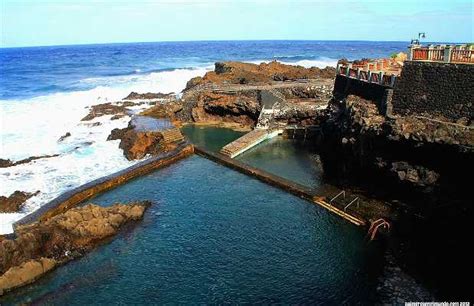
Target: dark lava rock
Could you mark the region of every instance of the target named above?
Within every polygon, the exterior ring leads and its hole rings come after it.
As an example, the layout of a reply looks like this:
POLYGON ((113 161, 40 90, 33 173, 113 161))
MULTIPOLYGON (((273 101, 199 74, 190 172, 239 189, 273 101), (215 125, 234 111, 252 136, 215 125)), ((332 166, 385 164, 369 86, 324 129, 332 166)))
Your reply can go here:
POLYGON ((127 111, 126 107, 122 105, 117 105, 110 103, 106 103, 102 104, 94 105, 90 107, 90 111, 88 115, 81 119, 81 121, 89 121, 97 117, 103 116, 106 115, 115 115, 120 114, 125 115, 127 111))
POLYGON ((2 168, 9 167, 14 165, 14 161, 13 163, 10 159, 0 159, 0 168, 2 168))
POLYGON ((31 161, 40 159, 45 158, 47 158, 59 156, 59 154, 52 154, 54 155, 49 155, 35 156, 31 157, 18 161, 14 162, 9 159, 0 159, 0 168, 3 168, 10 167, 31 162, 31 161))
POLYGON ((58 142, 61 142, 66 138, 71 136, 71 133, 69 132, 68 131, 65 135, 61 136, 58 140, 58 142))
POLYGON ((39 190, 34 193, 29 193, 20 191, 16 191, 8 197, 2 196, 0 196, 0 213, 11 213, 18 212, 21 207, 26 200, 38 194, 39 190))
POLYGON ((190 89, 201 83, 202 79, 202 77, 198 76, 193 78, 188 81, 184 90, 185 91, 190 89))
POLYGON ((152 92, 146 93, 142 93, 142 94, 135 92, 131 92, 128 96, 124 98, 124 100, 128 100, 145 99, 149 100, 150 99, 163 99, 168 98, 173 95, 173 93, 169 93, 165 94, 161 93, 150 93, 152 92))

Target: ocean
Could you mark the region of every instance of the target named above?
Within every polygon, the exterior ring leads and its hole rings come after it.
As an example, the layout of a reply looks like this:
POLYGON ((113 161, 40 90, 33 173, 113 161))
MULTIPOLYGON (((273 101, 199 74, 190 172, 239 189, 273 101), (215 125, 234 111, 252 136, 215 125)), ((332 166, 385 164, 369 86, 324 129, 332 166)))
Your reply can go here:
POLYGON ((209 41, 205 42, 166 42, 11 48, 0 48, 0 158, 16 161, 33 156, 60 154, 55 157, 37 160, 31 163, 0 169, 0 195, 8 196, 16 190, 31 192, 39 190, 39 194, 29 199, 19 213, 0 214, 0 234, 11 232, 12 222, 33 211, 64 192, 92 180, 128 167, 135 162, 126 160, 118 146, 118 141, 105 141, 112 128, 124 128, 129 123, 127 117, 111 121, 109 116, 100 117, 88 122, 79 121, 88 113, 87 107, 96 104, 121 100, 131 92, 172 92, 179 94, 190 78, 202 75, 211 70, 215 61, 242 61, 256 63, 275 60, 290 64, 321 67, 334 66, 339 58, 353 59, 386 57, 395 52, 405 51, 407 42, 320 41, 209 41), (59 138, 68 132, 72 135, 59 143, 59 138))

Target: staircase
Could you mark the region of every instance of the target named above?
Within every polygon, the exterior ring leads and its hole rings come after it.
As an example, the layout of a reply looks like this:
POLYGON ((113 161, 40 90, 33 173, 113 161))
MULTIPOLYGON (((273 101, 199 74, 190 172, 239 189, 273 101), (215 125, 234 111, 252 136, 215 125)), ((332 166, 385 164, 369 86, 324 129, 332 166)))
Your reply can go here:
POLYGON ((182 141, 184 138, 184 136, 183 136, 178 128, 170 128, 172 129, 167 129, 162 131, 163 138, 165 143, 170 143, 182 141))
POLYGON ((285 104, 285 97, 281 93, 277 91, 272 89, 267 91, 262 91, 261 95, 262 103, 262 108, 257 122, 256 129, 267 129, 272 128, 275 124, 275 115, 281 111, 281 107, 285 104))
POLYGON ((260 143, 277 135, 283 132, 281 130, 273 130, 255 129, 223 147, 220 151, 220 153, 229 157, 232 158, 244 152, 260 143))

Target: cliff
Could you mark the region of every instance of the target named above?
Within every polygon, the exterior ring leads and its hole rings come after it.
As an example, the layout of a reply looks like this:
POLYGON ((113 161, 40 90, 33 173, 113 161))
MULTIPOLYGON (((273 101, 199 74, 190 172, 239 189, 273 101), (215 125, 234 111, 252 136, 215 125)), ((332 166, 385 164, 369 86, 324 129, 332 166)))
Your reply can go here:
POLYGON ((474 129, 472 125, 472 89, 466 89, 467 84, 460 84, 459 80, 472 78, 472 73, 467 77, 464 72, 473 70, 460 65, 450 66, 426 63, 410 63, 405 65, 400 78, 392 89, 376 84, 370 84, 340 76, 336 80, 334 96, 329 104, 327 117, 322 119, 322 136, 319 140, 318 147, 326 179, 344 188, 360 188, 371 195, 389 202, 397 214, 391 220, 391 238, 386 242, 407 271, 414 271, 430 287, 437 290, 436 294, 439 299, 468 299, 469 288, 462 279, 469 276, 464 267, 470 263, 469 255, 451 250, 460 249, 470 239, 469 232, 470 217, 473 211, 470 189, 472 184, 468 178, 472 176, 474 161, 474 129))
POLYGON ((189 81, 181 99, 167 104, 158 104, 140 114, 157 118, 169 118, 176 126, 185 123, 214 124, 250 129, 256 125, 262 107, 269 92, 273 95, 280 95, 286 104, 291 104, 295 111, 284 115, 279 119, 291 122, 298 121, 301 114, 307 122, 312 122, 312 118, 315 113, 311 107, 306 107, 309 103, 326 105, 331 96, 334 74, 336 69, 329 67, 321 69, 315 67, 309 68, 282 64, 278 62, 263 63, 258 65, 249 63, 231 62, 215 63, 215 70, 207 73, 204 77, 193 78, 189 81))
POLYGON ((210 84, 244 84, 257 85, 270 84, 275 81, 294 81, 300 79, 333 78, 335 73, 335 69, 331 67, 327 67, 323 69, 315 67, 307 68, 300 66, 282 64, 276 61, 268 63, 262 63, 258 65, 250 63, 234 62, 216 62, 214 71, 206 73, 204 77, 199 77, 191 79, 187 85, 185 91, 210 84))

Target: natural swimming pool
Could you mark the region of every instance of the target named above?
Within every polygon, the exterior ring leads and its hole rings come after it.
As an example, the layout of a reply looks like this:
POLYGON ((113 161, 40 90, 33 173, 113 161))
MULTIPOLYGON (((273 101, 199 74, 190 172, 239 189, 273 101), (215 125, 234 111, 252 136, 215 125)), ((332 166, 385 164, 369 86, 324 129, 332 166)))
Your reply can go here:
POLYGON ((371 301, 375 294, 376 273, 373 259, 378 257, 376 248, 366 243, 362 230, 334 216, 317 206, 198 156, 193 156, 175 164, 140 178, 101 195, 91 201, 102 205, 147 199, 154 203, 141 222, 127 229, 112 241, 80 259, 61 267, 33 284, 0 299, 1 303, 39 302, 58 305, 65 304, 75 305, 121 303, 125 304, 176 303, 333 303, 365 303, 371 301))
MULTIPOLYGON (((236 159, 251 166, 258 168, 311 188, 317 188, 323 186, 323 172, 318 155, 313 152, 306 146, 294 140, 275 137, 256 146, 236 157, 236 159)), ((188 125, 182 129, 183 133, 189 138, 191 142, 197 145, 213 152, 218 152, 225 145, 238 138, 244 134, 244 132, 239 132, 229 129, 223 128, 188 125)))

